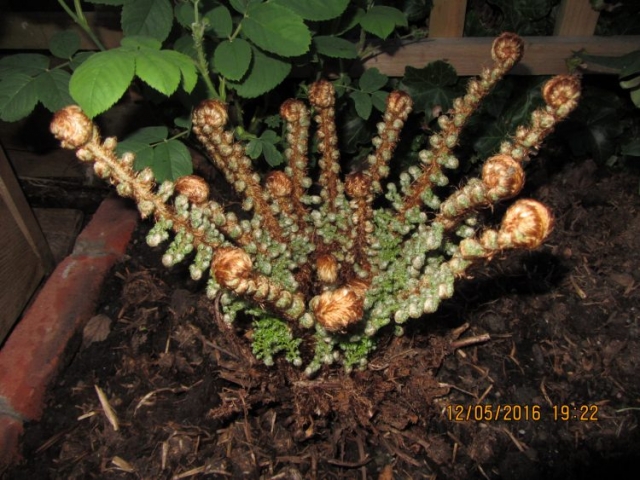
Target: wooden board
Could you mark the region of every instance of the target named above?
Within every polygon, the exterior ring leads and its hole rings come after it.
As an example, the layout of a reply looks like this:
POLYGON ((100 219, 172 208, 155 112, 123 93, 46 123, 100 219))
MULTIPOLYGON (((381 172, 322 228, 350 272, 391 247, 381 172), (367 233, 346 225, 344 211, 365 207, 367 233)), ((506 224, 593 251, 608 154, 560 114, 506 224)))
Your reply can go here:
POLYGON ((429 19, 429 38, 450 38, 461 37, 463 33, 466 14, 467 0, 434 0, 429 19))
POLYGON ((0 229, 2 233, 0 237, 0 345, 28 302, 42 279, 53 267, 53 259, 47 243, 12 171, 3 149, 0 146, 0 229))
POLYGON ((559 8, 554 30, 554 34, 560 36, 585 36, 592 35, 595 31, 599 16, 599 12, 593 9, 589 0, 562 0, 561 4, 559 8))
MULTIPOLYGON (((393 54, 381 54, 367 61, 365 65, 368 68, 375 67, 387 75, 399 77, 404 75, 405 66, 420 68, 435 60, 445 60, 452 64, 459 76, 478 75, 482 68, 491 65, 491 46, 493 38, 486 38, 442 38, 422 40, 399 47, 393 54)), ((590 54, 616 56, 625 54, 640 48, 640 36, 625 36, 597 37, 523 37, 525 44, 525 53, 523 59, 510 73, 522 75, 550 75, 567 73, 566 61, 573 53, 583 49, 590 54)), ((590 73, 610 72, 594 68, 590 73)))

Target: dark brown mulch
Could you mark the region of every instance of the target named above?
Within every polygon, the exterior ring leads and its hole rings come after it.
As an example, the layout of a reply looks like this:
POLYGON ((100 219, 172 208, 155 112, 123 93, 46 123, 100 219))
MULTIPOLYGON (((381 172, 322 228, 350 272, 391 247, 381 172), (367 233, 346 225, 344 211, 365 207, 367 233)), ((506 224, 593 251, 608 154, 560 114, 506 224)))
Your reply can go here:
POLYGON ((1 476, 5 479, 181 479, 185 478, 340 479, 442 478, 461 479, 547 479, 626 478, 640 459, 640 323, 640 223, 637 173, 605 171, 589 161, 570 164, 559 171, 543 159, 530 176, 531 194, 550 205, 556 215, 555 231, 544 247, 535 252, 515 254, 474 270, 474 278, 461 283, 457 294, 438 313, 410 326, 405 337, 384 339, 367 370, 346 376, 339 370, 324 371, 318 378, 308 379, 282 362, 269 369, 252 360, 245 340, 237 343, 235 334, 217 326, 214 306, 200 295, 201 285, 188 281, 183 267, 168 271, 159 264, 160 252, 147 249, 140 231, 127 260, 116 267, 105 288, 100 314, 70 350, 69 366, 52 388, 45 416, 25 429, 25 462, 1 476), (95 387, 102 389, 119 422, 117 431, 104 413, 95 387))

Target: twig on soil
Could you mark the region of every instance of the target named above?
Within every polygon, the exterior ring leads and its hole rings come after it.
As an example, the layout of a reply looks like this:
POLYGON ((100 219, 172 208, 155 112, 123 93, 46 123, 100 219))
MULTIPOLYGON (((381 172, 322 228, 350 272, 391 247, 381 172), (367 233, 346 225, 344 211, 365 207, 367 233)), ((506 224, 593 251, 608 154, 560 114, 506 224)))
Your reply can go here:
POLYGON ((367 456, 365 458, 356 462, 352 462, 344 461, 336 459, 327 459, 327 463, 344 468, 359 468, 366 465, 371 461, 371 457, 367 456))
POLYGON ((540 389, 546 401, 550 407, 553 407, 553 403, 550 398, 546 390, 545 382, 547 377, 543 377, 543 378, 540 385, 540 389))
POLYGON ((171 480, 180 480, 186 478, 192 477, 201 473, 222 475, 229 477, 234 476, 228 472, 223 470, 213 469, 207 469, 206 466, 201 466, 196 468, 195 468, 173 476, 171 480))
POLYGON ((135 472, 135 469, 130 463, 118 456, 115 456, 111 461, 111 463, 117 467, 120 470, 124 471, 128 473, 132 473, 135 472))
POLYGON ((515 437, 506 427, 502 427, 498 430, 500 430, 509 436, 509 437, 515 445, 517 449, 521 452, 523 452, 528 449, 528 446, 522 442, 515 438, 515 437))
POLYGON ((115 412, 111 406, 104 392, 101 388, 96 385, 94 385, 97 394, 105 415, 115 431, 119 431, 119 422, 117 416, 115 412))
POLYGON ((161 388, 150 392, 143 396, 134 409, 133 416, 135 416, 138 410, 147 403, 149 399, 159 393, 163 392, 168 391, 172 393, 181 393, 186 392, 190 390, 202 382, 202 379, 193 385, 188 387, 184 386, 179 387, 175 388, 161 388))
POLYGON ((486 342, 491 340, 491 336, 487 333, 483 334, 458 340, 451 342, 451 348, 456 349, 463 348, 469 346, 475 345, 486 342))

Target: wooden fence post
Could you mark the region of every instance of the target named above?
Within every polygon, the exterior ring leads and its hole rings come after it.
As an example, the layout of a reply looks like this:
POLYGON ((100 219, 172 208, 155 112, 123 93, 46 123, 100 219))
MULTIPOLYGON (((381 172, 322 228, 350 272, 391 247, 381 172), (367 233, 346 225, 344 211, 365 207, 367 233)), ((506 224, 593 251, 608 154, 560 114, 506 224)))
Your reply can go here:
POLYGON ((556 20, 554 31, 554 35, 559 36, 593 36, 599 16, 599 12, 593 9, 589 0, 562 0, 556 20))
POLYGON ((429 20, 429 31, 428 33, 430 38, 453 38, 462 37, 463 33, 466 12, 467 0, 434 0, 429 20))

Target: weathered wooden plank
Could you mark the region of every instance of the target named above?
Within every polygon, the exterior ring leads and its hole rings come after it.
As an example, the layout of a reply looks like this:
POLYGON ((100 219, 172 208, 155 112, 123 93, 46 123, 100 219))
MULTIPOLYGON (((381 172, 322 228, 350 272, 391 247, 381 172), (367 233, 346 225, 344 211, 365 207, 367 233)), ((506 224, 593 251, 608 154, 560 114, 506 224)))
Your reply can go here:
POLYGON ((593 9, 589 0, 562 0, 557 15, 554 31, 554 35, 561 36, 588 36, 594 33, 599 16, 599 12, 593 9))
POLYGON ((44 275, 53 268, 53 259, 47 243, 28 204, 21 191, 2 148, 0 146, 0 223, 2 230, 0 237, 0 344, 25 306, 44 275))
POLYGON ((467 4, 467 0, 434 0, 429 20, 429 38, 453 38, 462 37, 463 33, 467 4))
MULTIPOLYGON (((482 68, 491 64, 490 53, 492 38, 451 38, 447 39, 429 39, 405 45, 395 50, 393 54, 381 54, 365 62, 367 68, 375 67, 389 76, 403 76, 405 66, 422 67, 433 61, 445 60, 451 63, 459 75, 465 76, 479 74, 482 68)), ((585 49, 589 54, 618 56, 640 48, 640 36, 628 36, 592 37, 524 37, 525 45, 525 53, 521 62, 510 73, 521 75, 553 75, 567 72, 566 61, 574 52, 585 49)), ((589 72, 598 73, 606 70, 598 70, 595 66, 589 72)))

